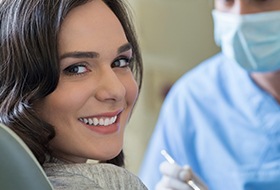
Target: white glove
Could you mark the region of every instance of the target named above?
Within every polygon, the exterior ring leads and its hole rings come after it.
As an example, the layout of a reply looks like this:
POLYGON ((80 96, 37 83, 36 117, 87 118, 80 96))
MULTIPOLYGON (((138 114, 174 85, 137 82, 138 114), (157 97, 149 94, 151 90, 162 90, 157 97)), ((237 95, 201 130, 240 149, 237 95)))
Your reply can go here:
POLYGON ((186 166, 181 167, 176 164, 172 164, 166 161, 160 164, 160 170, 163 175, 161 179, 157 184, 156 186, 156 190, 197 190, 194 188, 190 186, 193 184, 188 184, 188 181, 192 180, 200 190, 207 190, 207 188, 202 182, 192 171, 190 167, 186 165, 186 166))

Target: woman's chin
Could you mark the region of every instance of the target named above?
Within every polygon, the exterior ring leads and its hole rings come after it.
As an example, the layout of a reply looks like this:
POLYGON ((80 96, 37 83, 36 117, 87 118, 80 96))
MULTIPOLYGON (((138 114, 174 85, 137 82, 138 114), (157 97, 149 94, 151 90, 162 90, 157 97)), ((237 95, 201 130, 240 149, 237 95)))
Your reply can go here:
POLYGON ((100 160, 104 161, 106 160, 110 160, 116 157, 117 156, 118 156, 122 149, 122 146, 121 148, 108 151, 104 152, 100 152, 100 156, 99 154, 98 159, 93 159, 96 160, 100 160))

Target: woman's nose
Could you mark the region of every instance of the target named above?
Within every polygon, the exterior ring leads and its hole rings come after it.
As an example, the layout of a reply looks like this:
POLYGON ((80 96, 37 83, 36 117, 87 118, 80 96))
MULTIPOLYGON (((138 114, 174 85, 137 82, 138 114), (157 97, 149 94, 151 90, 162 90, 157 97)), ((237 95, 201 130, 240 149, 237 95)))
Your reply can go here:
POLYGON ((126 90, 120 78, 114 71, 111 67, 110 69, 107 69, 100 74, 100 78, 96 92, 96 98, 100 101, 111 101, 115 102, 120 101, 125 97, 126 90))

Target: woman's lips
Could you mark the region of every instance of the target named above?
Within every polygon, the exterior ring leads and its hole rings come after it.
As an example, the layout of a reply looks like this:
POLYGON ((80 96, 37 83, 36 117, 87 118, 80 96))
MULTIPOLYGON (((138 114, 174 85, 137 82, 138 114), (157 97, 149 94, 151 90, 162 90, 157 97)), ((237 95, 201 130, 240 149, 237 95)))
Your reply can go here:
POLYGON ((79 121, 83 123, 87 128, 97 133, 104 134, 109 134, 114 133, 119 130, 120 126, 120 119, 121 111, 115 112, 114 111, 114 116, 111 112, 111 114, 106 114, 98 116, 87 117, 83 117, 79 118, 79 121), (109 115, 111 116, 106 116, 109 115))

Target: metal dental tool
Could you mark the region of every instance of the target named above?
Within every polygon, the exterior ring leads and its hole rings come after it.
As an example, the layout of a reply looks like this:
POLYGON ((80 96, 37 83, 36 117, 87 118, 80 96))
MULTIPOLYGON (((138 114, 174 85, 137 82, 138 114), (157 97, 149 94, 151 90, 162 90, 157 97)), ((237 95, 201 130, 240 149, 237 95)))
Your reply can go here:
MULTIPOLYGON (((165 151, 167 150, 161 150, 161 153, 170 164, 176 164, 175 160, 165 151)), ((193 180, 189 179, 191 180, 186 181, 189 186, 194 190, 203 190, 201 189, 195 184, 193 180)))

